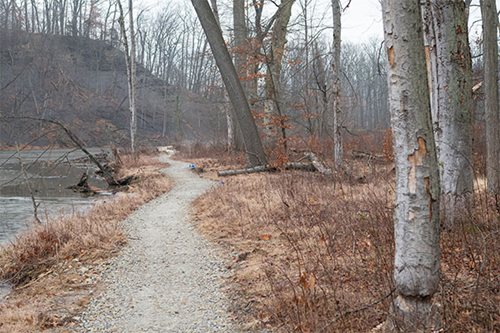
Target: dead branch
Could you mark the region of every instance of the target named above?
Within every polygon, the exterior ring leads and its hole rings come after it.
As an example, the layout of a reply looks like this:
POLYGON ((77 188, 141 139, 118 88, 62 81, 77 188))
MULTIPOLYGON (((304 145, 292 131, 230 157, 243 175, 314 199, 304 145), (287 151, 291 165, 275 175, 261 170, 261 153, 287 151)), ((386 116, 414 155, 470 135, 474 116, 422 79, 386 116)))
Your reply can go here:
POLYGON ((42 223, 38 216, 38 210, 40 203, 37 203, 34 194, 33 188, 32 188, 22 159, 20 155, 20 150, 19 146, 17 146, 17 150, 18 158, 20 165, 21 171, 23 175, 29 191, 33 207, 33 212, 35 221, 39 224, 41 224, 42 223))
POLYGON ((104 179, 105 179, 109 186, 119 186, 119 185, 110 171, 99 162, 97 158, 86 149, 82 141, 71 131, 62 123, 54 120, 31 117, 5 117, 8 119, 20 119, 44 122, 55 125, 62 129, 66 133, 68 137, 89 159, 92 162, 98 167, 101 172, 104 179))

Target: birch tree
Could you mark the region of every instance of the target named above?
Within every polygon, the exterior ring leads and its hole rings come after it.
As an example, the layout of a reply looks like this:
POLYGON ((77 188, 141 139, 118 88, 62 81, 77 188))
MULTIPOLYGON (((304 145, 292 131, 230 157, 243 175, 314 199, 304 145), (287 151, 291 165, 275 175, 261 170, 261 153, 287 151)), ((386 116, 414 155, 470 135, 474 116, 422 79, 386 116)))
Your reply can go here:
POLYGON ((242 86, 226 45, 220 28, 207 0, 191 0, 193 6, 205 33, 226 88, 233 107, 233 115, 241 132, 248 162, 250 166, 267 165, 267 159, 247 100, 242 86))
POLYGON ((396 171, 396 203, 394 215, 395 229, 395 259, 394 276, 396 287, 396 297, 392 306, 392 315, 386 324, 387 331, 398 330, 405 332, 428 332, 436 329, 436 310, 431 299, 438 287, 440 274, 439 222, 439 173, 432 127, 423 39, 423 33, 420 6, 419 1, 383 0, 383 13, 385 37, 385 45, 388 57, 389 104, 391 113, 391 123, 394 135, 394 144, 396 171))
POLYGON ((483 37, 484 71, 485 105, 486 124, 487 164, 487 176, 488 190, 499 195, 500 191, 500 130, 499 126, 500 122, 500 116, 498 88, 498 72, 499 70, 498 55, 497 32, 498 20, 496 4, 494 0, 481 0, 481 11, 483 22, 483 37))

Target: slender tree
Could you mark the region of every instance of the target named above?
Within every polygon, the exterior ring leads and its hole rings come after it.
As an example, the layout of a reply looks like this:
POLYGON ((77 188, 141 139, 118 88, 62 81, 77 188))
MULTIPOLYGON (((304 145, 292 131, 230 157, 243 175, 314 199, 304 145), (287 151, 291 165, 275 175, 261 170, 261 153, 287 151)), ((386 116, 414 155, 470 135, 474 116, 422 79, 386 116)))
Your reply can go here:
POLYGON ((483 22, 483 40, 484 74, 485 104, 486 126, 487 160, 487 176, 488 190, 493 193, 500 194, 500 116, 498 88, 498 77, 499 71, 497 33, 498 20, 497 11, 495 0, 481 0, 481 10, 483 22))
POLYGON ((333 24, 333 29, 332 50, 333 54, 332 67, 332 101, 334 141, 334 160, 337 167, 341 167, 343 158, 343 150, 340 117, 341 116, 340 99, 341 85, 340 85, 341 55, 341 9, 340 0, 332 0, 333 24))
POLYGON ((226 88, 233 107, 233 115, 241 131, 243 139, 248 162, 251 166, 266 165, 267 159, 247 100, 242 86, 223 37, 222 32, 207 0, 191 0, 193 6, 205 33, 226 88))
POLYGON ((130 121, 130 133, 131 149, 133 153, 135 150, 135 138, 137 129, 136 102, 135 104, 136 92, 136 67, 135 54, 136 46, 134 27, 133 7, 132 0, 129 0, 129 18, 130 40, 130 49, 125 25, 125 18, 122 4, 120 0, 117 1, 120 12, 119 22, 122 34, 122 37, 125 50, 128 84, 129 99, 130 121))
POLYGON ((391 114, 391 123, 394 135, 394 147, 396 163, 396 206, 394 215, 395 225, 395 261, 394 274, 397 298, 393 301, 392 312, 393 316, 387 322, 387 330, 407 332, 427 332, 437 328, 435 317, 437 312, 432 303, 432 297, 438 288, 440 273, 439 220, 439 173, 432 127, 428 85, 427 81, 420 5, 418 1, 383 0, 383 9, 385 42, 388 58, 389 103, 391 114))

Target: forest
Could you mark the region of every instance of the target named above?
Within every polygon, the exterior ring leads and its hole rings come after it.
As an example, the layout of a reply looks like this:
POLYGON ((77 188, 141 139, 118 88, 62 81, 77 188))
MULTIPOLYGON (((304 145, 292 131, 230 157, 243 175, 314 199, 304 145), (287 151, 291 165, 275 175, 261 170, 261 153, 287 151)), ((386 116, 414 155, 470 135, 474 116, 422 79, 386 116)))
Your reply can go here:
POLYGON ((193 0, 189 1, 75 0, 0 0, 0 207, 0 332, 142 332, 500 332, 499 258, 500 187, 499 0, 193 0))

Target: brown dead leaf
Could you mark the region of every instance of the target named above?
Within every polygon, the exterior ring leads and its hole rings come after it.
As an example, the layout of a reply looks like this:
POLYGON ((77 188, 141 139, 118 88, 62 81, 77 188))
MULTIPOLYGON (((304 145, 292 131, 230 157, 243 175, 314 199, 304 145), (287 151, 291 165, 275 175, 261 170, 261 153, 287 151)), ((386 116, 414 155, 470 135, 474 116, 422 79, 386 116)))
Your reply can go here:
POLYGON ((259 239, 265 241, 269 241, 272 237, 272 235, 270 234, 261 234, 259 237, 259 239))

